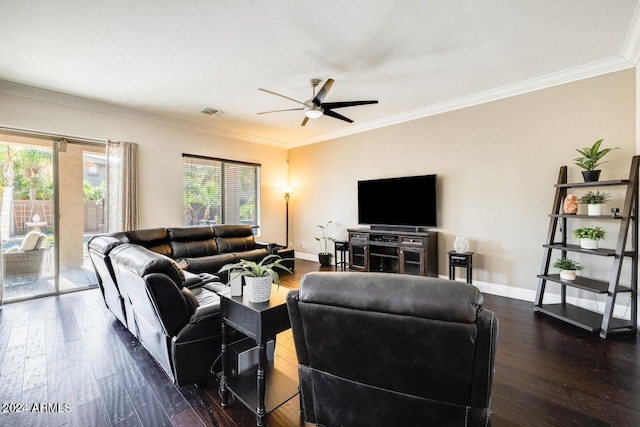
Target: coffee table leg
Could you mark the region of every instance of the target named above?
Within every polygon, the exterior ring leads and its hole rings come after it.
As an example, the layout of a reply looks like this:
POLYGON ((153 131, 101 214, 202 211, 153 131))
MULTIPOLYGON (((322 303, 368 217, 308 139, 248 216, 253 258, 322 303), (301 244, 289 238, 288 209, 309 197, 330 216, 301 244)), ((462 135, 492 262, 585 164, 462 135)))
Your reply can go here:
POLYGON ((265 371, 266 351, 266 347, 265 343, 260 343, 259 350, 257 376, 258 405, 256 412, 256 416, 257 426, 260 427, 264 426, 265 410, 265 371))
POLYGON ((221 355, 222 373, 220 383, 221 401, 222 407, 227 407, 228 405, 227 375, 227 342, 226 325, 223 319, 221 323, 221 355))

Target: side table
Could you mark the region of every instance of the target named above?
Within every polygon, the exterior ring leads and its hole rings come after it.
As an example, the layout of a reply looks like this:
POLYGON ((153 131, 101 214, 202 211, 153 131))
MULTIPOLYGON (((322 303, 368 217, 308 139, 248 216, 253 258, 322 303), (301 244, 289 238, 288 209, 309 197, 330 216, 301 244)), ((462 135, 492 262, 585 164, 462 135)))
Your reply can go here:
POLYGON ((230 392, 235 396, 246 406, 256 414, 257 426, 265 426, 265 416, 298 394, 298 384, 266 361, 266 343, 271 340, 275 341, 277 334, 290 328, 290 321, 286 301, 286 296, 289 289, 272 285, 271 297, 268 302, 256 303, 249 302, 245 292, 243 296, 233 297, 226 295, 221 295, 222 359, 222 373, 220 387, 223 408, 228 406, 228 393, 230 392), (229 369, 227 335, 227 326, 243 333, 256 342, 259 349, 258 363, 257 368, 232 377, 229 376, 229 369))
POLYGON ((459 253, 455 251, 448 251, 449 263, 449 280, 455 280, 455 268, 457 267, 466 268, 466 279, 467 283, 472 283, 472 259, 474 252, 459 253))

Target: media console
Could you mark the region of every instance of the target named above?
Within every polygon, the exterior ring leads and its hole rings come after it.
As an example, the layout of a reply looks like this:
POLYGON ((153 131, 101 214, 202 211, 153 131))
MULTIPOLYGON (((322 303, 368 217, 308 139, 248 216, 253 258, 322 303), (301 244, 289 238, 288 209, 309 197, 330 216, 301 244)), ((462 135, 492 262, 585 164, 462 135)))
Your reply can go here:
POLYGON ((415 232, 401 231, 390 231, 366 229, 349 229, 349 266, 350 270, 377 272, 385 272, 438 277, 438 233, 434 231, 415 232))

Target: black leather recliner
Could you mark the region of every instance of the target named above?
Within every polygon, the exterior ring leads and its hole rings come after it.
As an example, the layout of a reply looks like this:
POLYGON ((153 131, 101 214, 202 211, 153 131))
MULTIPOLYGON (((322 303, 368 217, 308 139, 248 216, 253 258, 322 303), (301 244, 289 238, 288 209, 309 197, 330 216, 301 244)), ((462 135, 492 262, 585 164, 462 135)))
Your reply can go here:
POLYGON ((216 280, 190 289, 186 285, 184 273, 173 259, 135 244, 125 243, 114 248, 110 253, 114 273, 124 299, 128 301, 127 321, 130 329, 144 347, 154 358, 171 379, 179 386, 191 384, 203 384, 212 378, 212 365, 221 353, 220 296, 215 291, 222 291, 227 287, 216 280))
POLYGON ((302 409, 305 421, 326 426, 488 426, 491 418, 491 395, 498 327, 498 320, 493 312, 482 308, 483 296, 477 288, 469 284, 442 279, 383 273, 317 272, 304 275, 297 290, 290 291, 287 301, 299 367, 302 409))

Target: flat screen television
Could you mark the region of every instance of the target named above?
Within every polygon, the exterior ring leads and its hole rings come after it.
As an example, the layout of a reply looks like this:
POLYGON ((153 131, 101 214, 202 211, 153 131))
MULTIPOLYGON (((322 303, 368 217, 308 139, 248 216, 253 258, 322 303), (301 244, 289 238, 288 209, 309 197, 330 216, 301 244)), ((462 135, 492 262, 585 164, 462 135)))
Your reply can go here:
POLYGON ((358 223, 365 225, 370 225, 374 228, 415 227, 437 227, 437 174, 358 181, 358 223))

